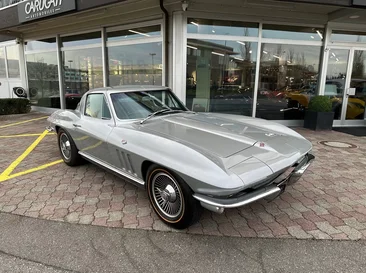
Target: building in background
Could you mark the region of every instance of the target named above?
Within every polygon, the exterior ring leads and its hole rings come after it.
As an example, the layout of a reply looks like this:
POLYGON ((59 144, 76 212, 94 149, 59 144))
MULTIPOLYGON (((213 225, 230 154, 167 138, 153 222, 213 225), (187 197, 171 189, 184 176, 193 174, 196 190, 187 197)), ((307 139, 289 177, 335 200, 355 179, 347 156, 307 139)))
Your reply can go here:
POLYGON ((278 121, 287 125, 301 125, 310 97, 317 94, 331 96, 335 113, 334 126, 365 125, 366 79, 366 2, 361 0, 291 0, 229 0, 224 2, 217 0, 176 1, 170 0, 40 0, 0 0, 0 97, 14 97, 12 88, 20 86, 25 88, 34 107, 53 108, 75 108, 82 94, 92 88, 120 85, 168 85, 189 108, 196 111, 209 111, 259 117, 278 121))

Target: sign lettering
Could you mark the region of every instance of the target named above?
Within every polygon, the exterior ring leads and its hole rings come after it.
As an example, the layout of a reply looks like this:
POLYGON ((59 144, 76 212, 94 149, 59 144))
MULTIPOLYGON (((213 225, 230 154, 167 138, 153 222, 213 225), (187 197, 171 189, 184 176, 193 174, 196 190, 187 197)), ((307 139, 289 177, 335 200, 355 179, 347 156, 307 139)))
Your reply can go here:
POLYGON ((61 13, 73 10, 77 9, 76 8, 75 0, 70 0, 66 1, 62 0, 30 0, 23 2, 18 5, 18 13, 20 22, 25 22, 61 13))

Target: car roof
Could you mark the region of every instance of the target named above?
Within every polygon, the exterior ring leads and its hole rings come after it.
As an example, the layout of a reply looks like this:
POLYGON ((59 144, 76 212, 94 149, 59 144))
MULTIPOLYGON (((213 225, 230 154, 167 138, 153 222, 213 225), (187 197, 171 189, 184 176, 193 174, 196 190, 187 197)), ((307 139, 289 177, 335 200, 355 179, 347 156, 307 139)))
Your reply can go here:
POLYGON ((167 90, 170 88, 165 86, 149 85, 140 86, 138 85, 124 85, 122 86, 117 86, 98 88, 89 90, 88 93, 95 92, 105 91, 108 92, 124 92, 143 91, 148 91, 163 90, 167 90))

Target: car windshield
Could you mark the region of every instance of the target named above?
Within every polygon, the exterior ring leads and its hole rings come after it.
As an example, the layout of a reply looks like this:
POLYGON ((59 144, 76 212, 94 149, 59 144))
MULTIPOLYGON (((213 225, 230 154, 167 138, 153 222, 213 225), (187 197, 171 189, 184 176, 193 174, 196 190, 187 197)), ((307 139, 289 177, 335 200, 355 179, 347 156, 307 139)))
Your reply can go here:
POLYGON ((156 90, 152 91, 145 91, 125 92, 115 93, 111 94, 111 98, 116 114, 119 119, 143 119, 147 117, 153 113, 163 110, 169 110, 188 111, 186 107, 173 95, 173 93, 167 90, 156 90))

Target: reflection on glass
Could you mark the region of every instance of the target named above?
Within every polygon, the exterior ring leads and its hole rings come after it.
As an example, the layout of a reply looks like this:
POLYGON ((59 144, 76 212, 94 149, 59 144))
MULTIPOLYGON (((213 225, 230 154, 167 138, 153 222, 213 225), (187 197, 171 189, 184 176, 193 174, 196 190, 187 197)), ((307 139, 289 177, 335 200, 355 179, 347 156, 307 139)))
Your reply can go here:
POLYGON ((331 36, 331 41, 334 42, 366 42, 366 33, 364 32, 357 32, 345 31, 341 31, 333 30, 331 36))
POLYGON ((187 46, 187 55, 186 104, 188 108, 195 111, 228 113, 241 115, 252 116, 252 111, 253 96, 255 77, 257 43, 250 42, 236 41, 201 40, 189 39, 187 46))
POLYGON ((7 55, 8 73, 8 77, 11 78, 20 78, 19 58, 19 49, 17 45, 13 45, 15 46, 7 46, 6 49, 7 55))
POLYGON ((161 25, 157 25, 155 26, 151 26, 138 28, 122 30, 110 32, 108 32, 108 41, 126 40, 140 38, 146 38, 159 36, 161 35, 160 26, 161 25))
POLYGON ((102 48, 90 48, 92 49, 73 50, 63 51, 63 62, 64 74, 65 88, 66 108, 71 109, 75 109, 83 94, 91 89, 103 87, 103 76, 102 53, 102 48))
POLYGON ((4 48, 1 48, 0 46, 0 77, 4 78, 6 77, 6 73, 5 58, 5 53, 4 48))
POLYGON ((328 67, 327 69, 325 90, 324 91, 324 95, 328 96, 332 99, 333 111, 335 112, 334 119, 338 120, 341 119, 342 104, 343 96, 345 88, 345 84, 347 73, 349 50, 337 49, 331 49, 329 53, 328 67))
POLYGON ((26 51, 37 50, 42 50, 55 49, 57 48, 56 43, 56 38, 49 38, 47 39, 40 40, 34 41, 29 41, 27 42, 25 47, 26 51))
POLYGON ((323 37, 324 29, 319 28, 305 27, 294 26, 276 25, 269 25, 263 24, 262 38, 287 39, 295 40, 316 41, 322 41, 323 37))
POLYGON ((57 55, 55 51, 51 53, 46 53, 30 54, 26 55, 27 69, 29 90, 31 103, 37 106, 49 107, 54 108, 60 108, 59 85, 58 71, 57 62, 57 55))
POLYGON ((260 118, 275 120, 295 120, 304 118, 304 110, 307 106, 311 96, 316 94, 318 77, 321 48, 316 46, 289 45, 285 44, 262 44, 258 94, 256 116, 260 118))
POLYGON ((63 37, 61 38, 62 42, 62 47, 82 46, 101 43, 101 32, 95 32, 91 33, 88 33, 75 35, 63 37))
POLYGON ((160 41, 155 43, 151 43, 131 45, 108 47, 109 65, 109 85, 113 86, 124 85, 162 85, 162 72, 163 68, 162 63, 162 45, 160 41))
POLYGON ((355 50, 351 82, 351 88, 355 88, 355 92, 356 92, 354 96, 349 96, 347 108, 346 119, 364 119, 365 117, 366 90, 366 70, 365 72, 366 64, 366 52, 361 50, 355 50))
POLYGON ((207 19, 195 19, 189 18, 187 24, 187 29, 188 33, 205 34, 223 35, 242 36, 247 36, 258 37, 258 31, 259 23, 253 23, 230 21, 226 21, 207 19))

